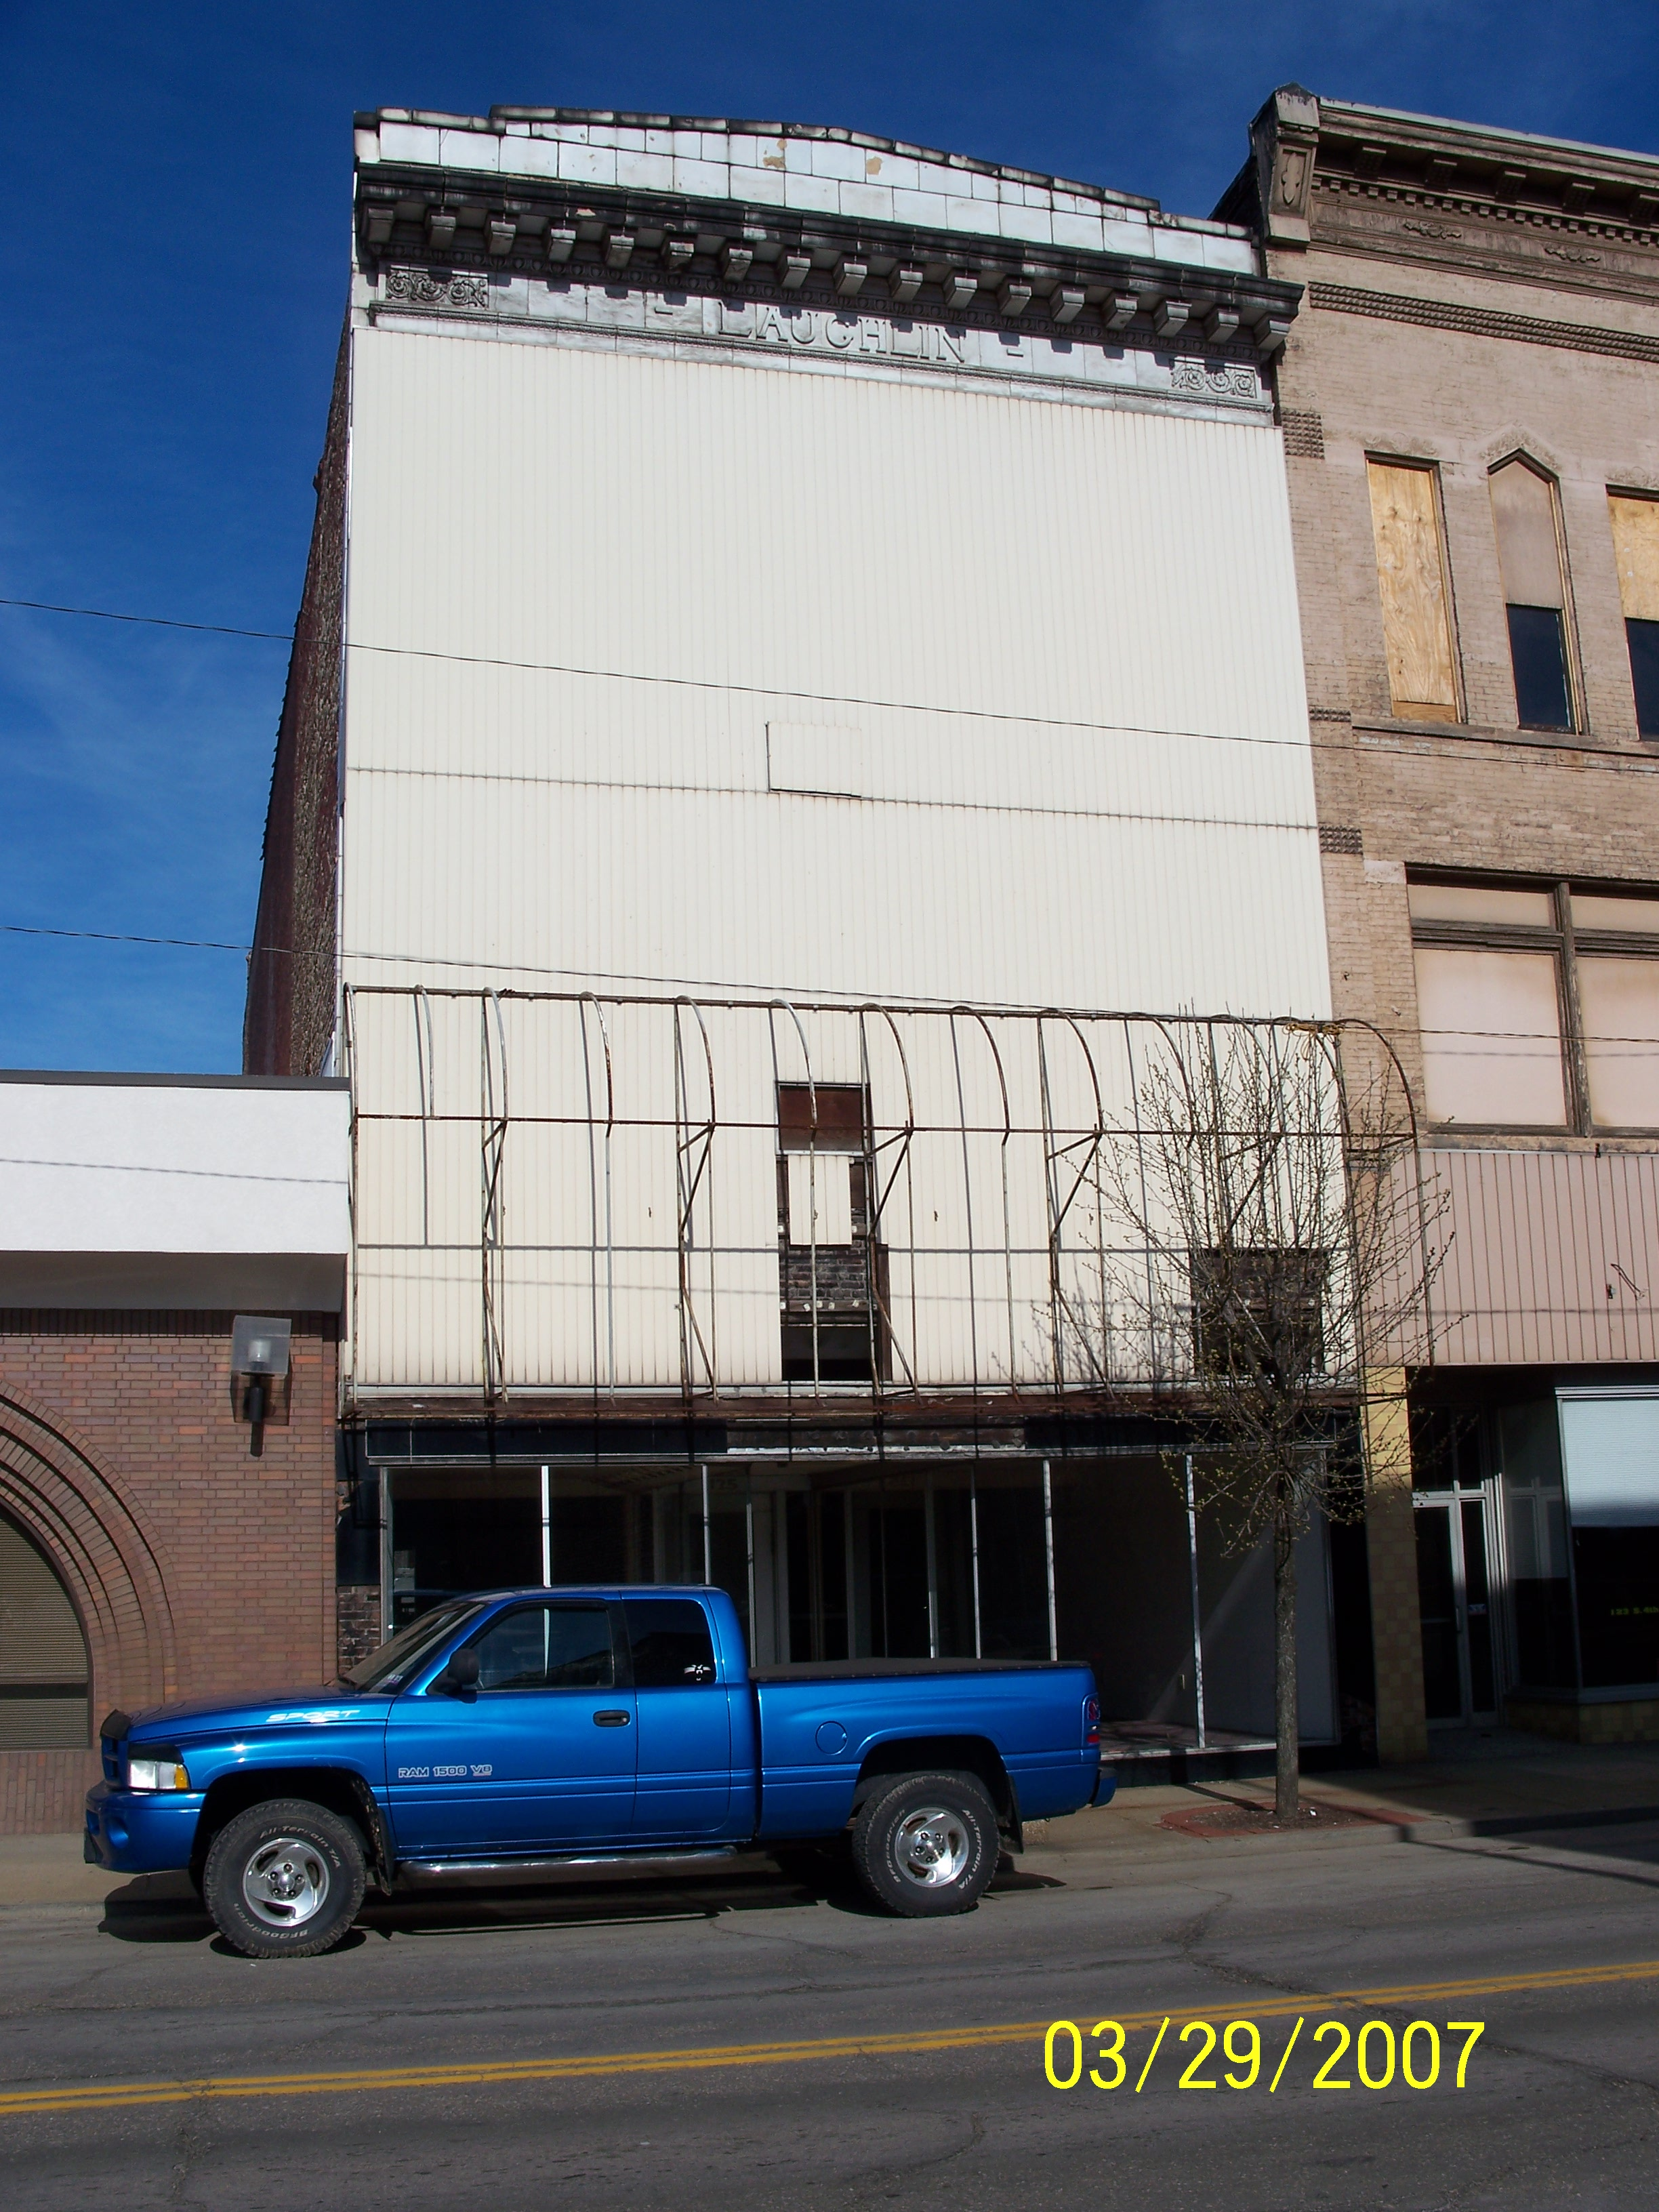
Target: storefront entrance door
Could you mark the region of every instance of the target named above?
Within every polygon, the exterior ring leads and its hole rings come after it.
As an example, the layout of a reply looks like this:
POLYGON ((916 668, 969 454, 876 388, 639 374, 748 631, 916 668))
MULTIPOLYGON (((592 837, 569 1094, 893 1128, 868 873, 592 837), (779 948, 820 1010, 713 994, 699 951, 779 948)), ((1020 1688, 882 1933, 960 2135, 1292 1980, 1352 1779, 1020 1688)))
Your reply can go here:
POLYGON ((1468 1724, 1495 1715, 1497 1701, 1493 1633, 1486 1547, 1486 1502, 1483 1497, 1454 1494, 1449 1497, 1420 1496, 1415 1500, 1415 1526, 1426 1717, 1431 1723, 1468 1724))

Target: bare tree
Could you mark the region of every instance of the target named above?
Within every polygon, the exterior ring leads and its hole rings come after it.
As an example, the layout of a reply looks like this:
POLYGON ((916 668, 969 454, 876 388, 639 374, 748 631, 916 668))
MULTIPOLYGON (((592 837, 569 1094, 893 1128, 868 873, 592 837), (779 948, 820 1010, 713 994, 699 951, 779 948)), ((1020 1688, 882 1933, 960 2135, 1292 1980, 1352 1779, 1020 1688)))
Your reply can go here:
MULTIPOLYGON (((1163 1024, 1161 1051, 1134 1085, 1134 1140, 1102 1147, 1101 1224, 1113 1256, 1108 1310, 1090 1315, 1091 1364, 1118 1389, 1133 1383, 1181 1407, 1194 1434, 1199 1506, 1226 1519, 1230 1552, 1271 1540, 1273 1592, 1277 1819, 1294 1820, 1298 1808, 1296 1540, 1317 1516, 1357 1519, 1363 1512, 1366 1400, 1379 1376, 1423 1353, 1437 1243, 1419 1184, 1412 1104, 1396 1060, 1376 1033, 1334 1024, 1190 1022, 1163 1024)), ((1185 1454, 1170 1467, 1184 1484, 1185 1454)))

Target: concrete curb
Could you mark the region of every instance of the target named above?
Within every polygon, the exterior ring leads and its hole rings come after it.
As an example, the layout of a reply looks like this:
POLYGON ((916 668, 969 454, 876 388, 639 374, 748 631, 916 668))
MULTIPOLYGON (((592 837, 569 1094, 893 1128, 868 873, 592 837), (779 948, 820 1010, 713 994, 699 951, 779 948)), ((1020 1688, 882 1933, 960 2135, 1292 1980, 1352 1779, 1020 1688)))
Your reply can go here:
POLYGON ((1437 1837, 1490 1837, 1553 1830, 1570 1830, 1659 1821, 1659 1805, 1482 1816, 1444 1815, 1399 1823, 1379 1821, 1376 1824, 1407 1841, 1431 1840, 1437 1837))

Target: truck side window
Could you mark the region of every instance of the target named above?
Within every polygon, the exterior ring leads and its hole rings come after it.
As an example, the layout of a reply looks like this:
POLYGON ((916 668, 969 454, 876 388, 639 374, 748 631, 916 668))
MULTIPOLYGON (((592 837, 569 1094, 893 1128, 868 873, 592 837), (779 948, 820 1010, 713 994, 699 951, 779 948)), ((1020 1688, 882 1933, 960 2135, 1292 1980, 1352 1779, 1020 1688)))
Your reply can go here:
POLYGON ((478 1691, 608 1688, 615 1683, 616 1670, 609 1614, 604 1605, 583 1606, 535 1604, 520 1607, 495 1620, 474 1644, 479 1661, 478 1691))
POLYGON ((632 1654, 635 1686, 641 1689, 690 1686, 714 1682, 714 1656, 707 1618, 700 1603, 690 1599, 644 1598, 625 1600, 623 1607, 632 1654))

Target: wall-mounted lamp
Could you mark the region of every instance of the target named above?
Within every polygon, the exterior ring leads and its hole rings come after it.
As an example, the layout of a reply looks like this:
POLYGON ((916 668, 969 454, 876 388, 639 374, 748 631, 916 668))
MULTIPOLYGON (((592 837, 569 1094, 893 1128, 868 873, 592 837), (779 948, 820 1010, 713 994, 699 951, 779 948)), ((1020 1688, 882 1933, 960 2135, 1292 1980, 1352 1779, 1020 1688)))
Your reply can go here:
POLYGON ((230 1386, 234 1419, 251 1425, 250 1454, 257 1456, 262 1453, 264 1427, 268 1424, 287 1426, 289 1419, 291 1325, 289 1320, 256 1316, 236 1316, 233 1326, 230 1386))

